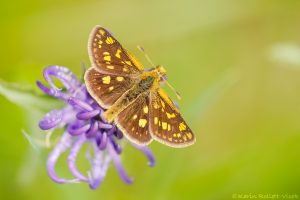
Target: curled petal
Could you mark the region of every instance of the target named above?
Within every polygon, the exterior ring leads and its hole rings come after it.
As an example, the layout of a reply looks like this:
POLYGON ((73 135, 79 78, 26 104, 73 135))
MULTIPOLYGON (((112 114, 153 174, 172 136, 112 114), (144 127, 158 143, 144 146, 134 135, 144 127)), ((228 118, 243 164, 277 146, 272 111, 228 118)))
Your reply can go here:
POLYGON ((111 129, 114 127, 110 124, 104 123, 100 121, 99 121, 98 125, 99 123, 99 128, 102 129, 111 129))
POLYGON ((71 71, 67 68, 59 66, 50 66, 46 68, 45 69, 43 74, 45 79, 54 90, 62 90, 58 88, 57 88, 55 84, 53 82, 51 76, 53 76, 60 80, 62 84, 66 87, 67 90, 71 90, 75 91, 81 84, 71 71))
POLYGON ((61 99, 67 99, 68 97, 67 95, 63 93, 58 90, 51 88, 46 87, 46 86, 39 81, 36 82, 36 83, 39 88, 45 93, 51 96, 61 99))
POLYGON ((87 120, 92 118, 98 115, 100 112, 99 110, 92 110, 94 111, 90 111, 84 112, 86 111, 82 112, 80 112, 75 116, 80 120, 87 120))
POLYGON ((113 134, 116 132, 117 128, 115 126, 111 126, 113 127, 109 129, 107 133, 108 135, 109 136, 115 135, 113 134))
POLYGON ((39 127, 43 130, 47 130, 55 127, 59 125, 59 124, 62 120, 63 116, 63 111, 61 110, 53 110, 46 114, 44 118, 39 122, 39 127))
POLYGON ((79 123, 75 123, 71 125, 69 125, 67 129, 70 134, 76 136, 82 134, 86 132, 90 129, 91 125, 89 124, 85 124, 87 125, 80 126, 79 123))
POLYGON ((105 177, 111 158, 109 155, 106 155, 104 159, 103 156, 103 152, 100 150, 99 149, 95 143, 94 142, 93 148, 94 146, 94 157, 91 164, 92 164, 91 175, 91 180, 89 185, 91 189, 95 189, 99 187, 105 177))
POLYGON ((121 162, 120 157, 115 151, 114 147, 113 146, 109 141, 107 144, 107 149, 113 160, 116 168, 120 176, 125 183, 130 184, 134 181, 127 175, 127 174, 123 167, 121 162))
POLYGON ((102 134, 101 140, 99 145, 99 149, 102 150, 104 150, 106 148, 107 144, 107 139, 108 141, 107 134, 108 133, 104 132, 102 134))
POLYGON ((122 148, 120 144, 116 143, 115 139, 111 136, 109 138, 117 154, 121 154, 122 150, 122 148))
POLYGON ((70 150, 70 152, 68 158, 68 166, 73 176, 79 179, 79 180, 88 182, 88 178, 81 174, 78 170, 76 166, 76 159, 79 151, 86 140, 85 135, 80 135, 72 146, 70 150))
POLYGON ((89 138, 91 138, 95 136, 98 130, 98 122, 96 121, 94 121, 91 126, 89 130, 87 131, 86 136, 89 138))
POLYGON ((143 146, 132 143, 131 143, 134 147, 143 152, 146 156, 149 162, 148 165, 152 167, 155 166, 155 159, 151 151, 147 146, 143 146))
POLYGON ((77 98, 71 97, 68 99, 68 101, 72 106, 76 106, 84 110, 89 111, 93 111, 93 110, 92 106, 85 102, 77 98))
POLYGON ((78 179, 68 180, 58 177, 55 170, 55 166, 58 159, 61 155, 63 153, 71 146, 72 142, 72 136, 67 133, 64 133, 55 147, 50 154, 48 158, 47 163, 48 174, 51 179, 55 182, 60 184, 69 183, 78 183, 80 182, 78 179))

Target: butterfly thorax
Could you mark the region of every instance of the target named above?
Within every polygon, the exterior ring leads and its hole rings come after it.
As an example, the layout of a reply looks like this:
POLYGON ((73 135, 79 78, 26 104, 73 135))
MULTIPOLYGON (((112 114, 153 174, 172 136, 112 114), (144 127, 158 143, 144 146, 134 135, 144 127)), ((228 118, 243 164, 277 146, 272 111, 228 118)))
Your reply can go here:
POLYGON ((160 66, 159 66, 154 69, 150 71, 144 71, 136 80, 136 81, 132 87, 126 92, 112 105, 110 109, 105 112, 104 115, 108 121, 108 122, 112 122, 114 120, 115 116, 123 110, 134 101, 139 97, 142 95, 147 96, 149 95, 150 91, 153 91, 158 89, 159 87, 159 83, 161 79, 161 77, 165 75, 165 70, 160 66))

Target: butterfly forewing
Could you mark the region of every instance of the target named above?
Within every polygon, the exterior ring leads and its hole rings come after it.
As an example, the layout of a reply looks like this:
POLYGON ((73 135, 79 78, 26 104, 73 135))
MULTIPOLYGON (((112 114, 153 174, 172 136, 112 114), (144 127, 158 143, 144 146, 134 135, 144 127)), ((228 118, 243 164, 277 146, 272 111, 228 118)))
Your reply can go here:
POLYGON ((90 95, 104 108, 108 108, 114 104, 126 91, 132 87, 134 83, 133 82, 129 77, 119 75, 119 76, 115 75, 105 74, 99 72, 94 68, 90 68, 90 69, 86 71, 84 79, 88 90, 90 95))
POLYGON ((149 96, 145 94, 141 94, 141 95, 122 111, 119 113, 115 120, 116 125, 120 128, 126 137, 133 142, 142 145, 146 145, 150 143, 152 141, 151 136, 149 130, 149 110, 150 108, 148 107, 149 103, 149 96))
POLYGON ((91 33, 89 40, 89 54, 91 62, 96 69, 101 72, 104 73, 119 75, 127 76, 131 76, 140 74, 143 70, 143 68, 139 61, 132 56, 128 51, 124 49, 121 45, 107 30, 100 26, 96 26, 91 33))
POLYGON ((153 92, 150 96, 150 119, 149 117, 150 125, 150 132, 153 138, 160 142, 169 146, 176 147, 184 147, 192 144, 196 141, 194 135, 180 114, 178 110, 168 96, 164 93, 162 89, 160 89, 156 92, 153 92))

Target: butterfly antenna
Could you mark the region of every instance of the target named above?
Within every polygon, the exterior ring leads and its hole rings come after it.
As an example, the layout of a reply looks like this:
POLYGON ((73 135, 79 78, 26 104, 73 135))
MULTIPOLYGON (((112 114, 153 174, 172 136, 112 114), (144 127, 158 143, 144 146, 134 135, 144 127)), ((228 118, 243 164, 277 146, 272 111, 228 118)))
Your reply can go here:
MULTIPOLYGON (((144 48, 139 45, 137 47, 144 55, 147 60, 151 65, 152 67, 156 67, 155 66, 148 55, 145 51, 144 48)), ((165 81, 166 83, 176 95, 179 100, 181 100, 181 96, 171 84, 166 80, 165 81)))
POLYGON ((148 55, 145 51, 144 48, 139 45, 137 47, 144 55, 147 60, 151 65, 152 67, 156 67, 155 66, 148 55))
POLYGON ((181 96, 177 90, 176 92, 176 90, 167 80, 165 81, 166 83, 170 88, 176 95, 179 101, 180 100, 182 99, 181 96))

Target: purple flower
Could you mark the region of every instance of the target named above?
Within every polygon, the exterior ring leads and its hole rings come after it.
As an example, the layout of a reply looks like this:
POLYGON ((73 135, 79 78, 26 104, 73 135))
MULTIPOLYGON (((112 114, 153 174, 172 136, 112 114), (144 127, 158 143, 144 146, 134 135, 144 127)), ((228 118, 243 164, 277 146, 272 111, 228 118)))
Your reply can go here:
MULTIPOLYGON (((105 176, 111 160, 112 160, 120 176, 124 182, 129 184, 133 181, 127 174, 122 166, 120 156, 122 151, 122 147, 119 143, 123 136, 122 132, 113 124, 109 124, 102 116, 104 111, 91 97, 88 93, 84 84, 79 81, 70 70, 64 67, 56 66, 49 66, 44 71, 43 76, 50 86, 49 88, 37 80, 37 84, 40 89, 48 95, 59 99, 65 102, 65 107, 61 109, 48 112, 39 124, 40 128, 44 130, 63 128, 64 132, 60 139, 48 157, 47 164, 48 174, 51 179, 58 183, 72 183, 87 182, 91 189, 96 189, 102 182, 105 176), (58 176, 55 171, 55 166, 59 157, 69 149, 69 154, 67 159, 68 163, 68 167, 75 179, 69 180, 65 179, 58 176), (76 164, 76 158, 84 143, 89 145, 85 156, 91 165, 90 171, 84 174, 77 169, 76 164), (63 89, 58 88, 53 82, 52 77, 58 79, 64 87, 63 89)), ((145 146, 140 146, 131 144, 146 155, 149 161, 149 166, 154 166, 155 162, 154 158, 150 150, 145 146)))

